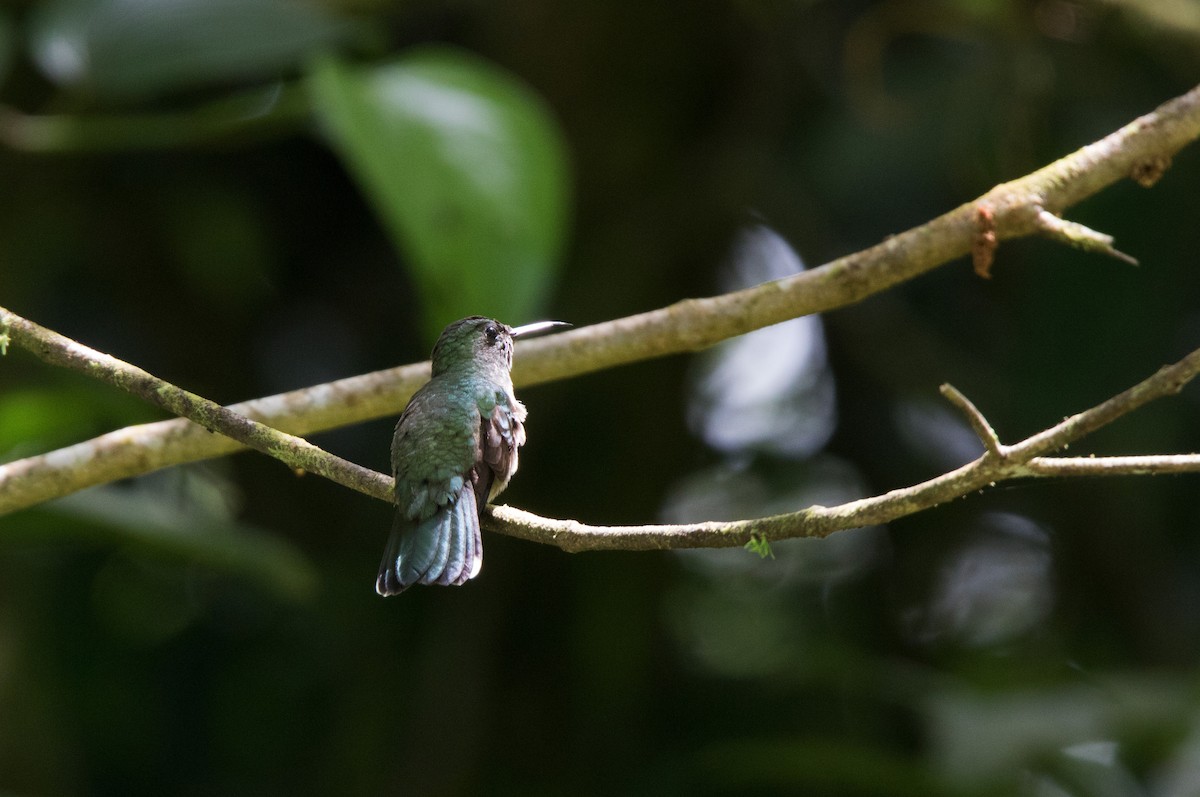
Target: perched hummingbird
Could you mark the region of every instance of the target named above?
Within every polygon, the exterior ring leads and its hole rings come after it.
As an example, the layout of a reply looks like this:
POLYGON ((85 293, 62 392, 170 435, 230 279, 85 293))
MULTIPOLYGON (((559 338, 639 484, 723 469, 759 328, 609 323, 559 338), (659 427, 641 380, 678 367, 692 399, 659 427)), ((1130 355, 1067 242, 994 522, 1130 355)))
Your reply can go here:
POLYGON ((510 374, 514 338, 567 324, 551 320, 514 328, 487 317, 471 316, 447 325, 432 350, 432 378, 414 394, 396 425, 391 452, 397 511, 378 575, 376 590, 382 596, 398 594, 414 584, 459 585, 477 575, 483 563, 479 511, 505 488, 518 466, 518 449, 525 441, 526 408, 515 398, 510 374))

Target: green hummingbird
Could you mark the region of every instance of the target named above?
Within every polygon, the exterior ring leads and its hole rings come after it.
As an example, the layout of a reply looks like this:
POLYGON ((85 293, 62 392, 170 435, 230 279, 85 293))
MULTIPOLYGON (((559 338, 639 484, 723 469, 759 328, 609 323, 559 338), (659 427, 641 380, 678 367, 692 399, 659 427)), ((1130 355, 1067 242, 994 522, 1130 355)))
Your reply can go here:
POLYGON ((488 317, 471 316, 449 324, 432 348, 432 378, 415 393, 397 422, 391 449, 397 511, 378 574, 376 590, 382 596, 399 594, 413 584, 459 585, 478 575, 483 561, 479 510, 504 490, 518 466, 518 450, 525 442, 526 407, 514 396, 511 372, 514 338, 568 324, 549 320, 514 328, 488 317))

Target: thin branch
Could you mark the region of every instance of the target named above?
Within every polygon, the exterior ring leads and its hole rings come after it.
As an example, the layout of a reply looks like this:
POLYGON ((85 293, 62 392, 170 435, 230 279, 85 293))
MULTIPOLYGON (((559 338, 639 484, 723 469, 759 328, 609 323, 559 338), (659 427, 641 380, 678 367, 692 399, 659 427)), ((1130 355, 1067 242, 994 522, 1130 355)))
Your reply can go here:
POLYGON ((960 392, 944 385, 942 393, 963 410, 989 451, 979 458, 955 470, 915 485, 832 507, 814 506, 794 512, 757 519, 689 524, 606 527, 585 525, 576 521, 547 519, 507 506, 491 507, 484 525, 488 530, 555 546, 569 552, 593 550, 643 550, 743 546, 753 538, 771 541, 804 537, 824 537, 836 531, 887 523, 965 496, 1002 481, 1030 477, 1141 475, 1200 471, 1200 454, 1117 457, 1050 458, 1041 455, 1062 447, 1157 398, 1174 394, 1200 373, 1200 348, 1174 364, 1164 367, 1135 386, 1016 445, 1001 446, 988 420, 960 392))
POLYGON ((1200 372, 1200 348, 1175 363, 1162 367, 1154 375, 1091 409, 1066 418, 1061 423, 1008 448, 1011 461, 1021 462, 1059 450, 1151 401, 1166 395, 1176 394, 1200 372))
POLYGON ((1168 455, 1111 456, 1105 457, 1035 457, 1024 465, 1028 475, 1040 477, 1082 477, 1177 474, 1200 472, 1200 454, 1176 454, 1168 455))
MULTIPOLYGON (((1056 214, 1128 176, 1148 185, 1161 174, 1177 151, 1200 136, 1200 90, 1199 86, 1103 138, 1027 176, 1002 185, 944 215, 864 250, 795 276, 711 298, 691 299, 657 310, 518 344, 514 378, 518 386, 553 381, 645 359, 701 349, 725 339, 788 319, 847 306, 969 253, 979 235, 978 207, 988 208, 988 229, 995 237, 988 254, 993 256, 997 241, 1041 232, 1039 213, 1056 214)), ((0 466, 0 515, 90 486, 239 450, 238 445, 181 420, 125 428, 74 446, 0 466)), ((368 374, 230 406, 232 410, 277 429, 301 435, 396 414, 428 374, 428 362, 368 374)))
POLYGON ((373 497, 391 500, 393 483, 389 477, 335 456, 301 438, 279 431, 167 382, 135 366, 90 348, 0 307, 0 325, 7 341, 30 351, 45 362, 86 374, 146 400, 174 414, 188 419, 209 432, 218 432, 248 447, 275 458, 299 471, 309 471, 373 497))
MULTIPOLYGON (((180 418, 122 428, 81 443, 0 465, 0 515, 35 505, 91 487, 178 465, 236 452, 245 448, 230 437, 215 435, 186 420, 180 418)), ((398 414, 409 397, 429 376, 429 362, 424 362, 353 377, 313 387, 230 405, 228 410, 293 435, 304 435, 390 414, 398 414)), ((0 330, 5 316, 0 313, 0 330)))
POLYGON ((1003 458, 1007 456, 1007 452, 991 425, 977 408, 968 398, 952 385, 946 383, 940 386, 940 391, 944 397, 961 410, 974 431, 990 454, 998 458, 1003 458))

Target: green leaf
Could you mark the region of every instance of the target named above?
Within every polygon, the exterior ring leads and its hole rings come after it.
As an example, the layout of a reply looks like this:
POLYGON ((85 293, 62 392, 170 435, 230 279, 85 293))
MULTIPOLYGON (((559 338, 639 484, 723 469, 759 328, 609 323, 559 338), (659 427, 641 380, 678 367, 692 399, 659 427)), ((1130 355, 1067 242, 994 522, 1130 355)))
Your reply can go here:
POLYGON ((23 388, 7 386, 0 394, 0 462, 6 458, 32 455, 47 448, 68 445, 80 439, 99 434, 109 429, 161 418, 161 411, 98 382, 85 383, 54 377, 50 386, 23 388))
POLYGON ((544 105, 526 87, 491 64, 459 52, 430 48, 373 68, 353 69, 331 58, 317 63, 312 76, 313 103, 334 147, 364 189, 393 240, 405 254, 425 312, 425 328, 432 339, 449 320, 472 314, 490 315, 517 324, 538 316, 551 289, 566 228, 568 192, 565 150, 559 131, 544 105))
POLYGON ((768 539, 757 535, 752 535, 744 546, 745 549, 758 555, 765 560, 767 558, 776 559, 768 539))
MULTIPOLYGON (((93 537, 125 544, 131 553, 164 556, 255 581, 283 600, 303 602, 313 599, 319 587, 319 574, 309 559, 288 540, 235 519, 222 492, 229 489, 221 480, 206 474, 200 466, 144 477, 126 486, 104 485, 61 498, 45 506, 44 512, 84 521, 79 529, 59 522, 59 533, 89 534, 93 537)), ((21 541, 20 536, 9 532, 6 542, 21 541)))
POLYGON ((103 96, 134 98, 225 81, 274 79, 296 69, 316 51, 346 40, 357 32, 358 25, 315 4, 301 0, 52 0, 36 7, 32 28, 32 54, 44 73, 58 84, 87 88, 103 96))

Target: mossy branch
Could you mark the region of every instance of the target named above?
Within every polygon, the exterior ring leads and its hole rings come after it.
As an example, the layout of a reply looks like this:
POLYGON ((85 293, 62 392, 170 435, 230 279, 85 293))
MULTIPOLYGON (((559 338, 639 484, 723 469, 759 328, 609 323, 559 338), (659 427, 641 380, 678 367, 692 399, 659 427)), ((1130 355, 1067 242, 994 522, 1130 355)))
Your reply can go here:
MULTIPOLYGON (((112 385, 190 421, 209 433, 219 433, 245 446, 277 459, 298 471, 314 473, 373 497, 391 500, 392 480, 387 476, 332 455, 303 439, 270 427, 203 397, 180 388, 128 363, 88 347, 0 307, 0 326, 7 341, 29 351, 45 362, 80 372, 112 385)), ((7 494, 9 486, 0 481, 0 494, 7 494)))

